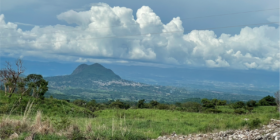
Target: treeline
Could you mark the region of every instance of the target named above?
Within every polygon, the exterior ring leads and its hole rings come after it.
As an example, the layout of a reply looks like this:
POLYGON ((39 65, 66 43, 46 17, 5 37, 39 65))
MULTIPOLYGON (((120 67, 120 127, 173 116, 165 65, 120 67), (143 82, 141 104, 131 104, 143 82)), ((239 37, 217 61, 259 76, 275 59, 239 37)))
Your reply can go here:
MULTIPOLYGON (((229 103, 225 100, 221 100, 215 99, 210 100, 205 98, 201 99, 201 103, 195 102, 189 101, 191 102, 177 102, 173 104, 169 104, 161 103, 157 101, 153 100, 149 102, 146 102, 145 99, 140 100, 137 102, 133 102, 117 100, 111 100, 106 102, 100 103, 98 103, 94 100, 88 101, 88 102, 80 99, 72 101, 72 103, 78 106, 84 107, 94 112, 95 111, 112 108, 116 109, 152 109, 169 110, 173 110, 189 112, 196 112, 217 113, 222 113, 222 110, 219 109, 219 106, 228 106, 233 109, 234 109, 234 113, 239 114, 243 114, 247 112, 251 113, 254 108, 260 106, 276 106, 277 104, 277 99, 272 96, 268 95, 259 101, 249 100, 251 101, 244 102, 242 101, 238 101, 233 103, 229 103)), ((70 102, 69 100, 66 101, 70 102)))

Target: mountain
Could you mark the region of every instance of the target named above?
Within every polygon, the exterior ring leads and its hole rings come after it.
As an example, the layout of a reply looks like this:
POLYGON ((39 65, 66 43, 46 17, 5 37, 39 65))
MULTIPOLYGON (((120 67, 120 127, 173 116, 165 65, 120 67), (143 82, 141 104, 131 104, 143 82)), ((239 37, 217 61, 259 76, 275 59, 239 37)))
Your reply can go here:
POLYGON ((44 78, 49 82, 49 91, 46 96, 53 96, 59 98, 70 99, 76 99, 78 98, 88 100, 94 99, 97 100, 107 100, 116 99, 129 100, 136 101, 140 99, 152 100, 173 102, 178 101, 189 98, 214 98, 231 100, 256 99, 262 98, 258 96, 224 93, 213 91, 204 91, 200 90, 192 91, 182 88, 166 86, 152 85, 145 84, 131 81, 123 79, 112 71, 97 63, 91 65, 83 64, 79 65, 70 75, 48 77, 44 78))
POLYGON ((66 88, 64 87, 80 88, 93 89, 91 88, 97 89, 110 90, 109 86, 114 84, 123 85, 137 85, 137 83, 121 79, 121 77, 115 74, 112 70, 108 69, 97 63, 91 65, 83 64, 79 65, 72 73, 73 74, 61 76, 48 77, 44 78, 49 82, 49 86, 55 88, 66 88))
POLYGON ((121 80, 120 76, 116 75, 112 70, 108 69, 97 63, 91 65, 83 64, 79 65, 73 72, 70 76, 72 77, 89 78, 103 81, 120 80, 121 80))

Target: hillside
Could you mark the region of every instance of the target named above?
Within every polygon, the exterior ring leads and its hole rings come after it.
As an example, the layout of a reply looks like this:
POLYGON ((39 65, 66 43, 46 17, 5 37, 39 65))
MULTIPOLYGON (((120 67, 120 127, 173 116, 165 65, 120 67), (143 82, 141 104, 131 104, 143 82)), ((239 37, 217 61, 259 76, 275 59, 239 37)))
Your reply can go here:
POLYGON ((0 89, 0 114, 8 114, 10 113, 14 115, 23 115, 24 112, 29 101, 30 105, 33 102, 31 113, 31 115, 36 113, 38 110, 45 114, 49 116, 66 116, 64 115, 75 117, 75 116, 80 117, 92 117, 94 116, 93 112, 90 111, 86 109, 75 105, 66 101, 56 99, 46 98, 44 100, 36 99, 30 96, 23 96, 22 100, 18 103, 20 96, 19 94, 14 94, 10 99, 8 96, 4 96, 4 92, 0 89))
POLYGON ((49 77, 44 78, 49 82, 49 90, 46 96, 48 97, 53 96, 57 98, 64 99, 68 99, 73 100, 78 98, 86 100, 94 99, 97 100, 112 100, 118 99, 136 101, 142 99, 151 100, 155 100, 167 102, 172 102, 181 101, 188 98, 215 98, 229 100, 249 100, 247 99, 259 100, 261 96, 226 93, 211 91, 196 90, 190 91, 184 88, 173 87, 167 86, 151 85, 130 81, 123 79, 112 71, 97 63, 91 65, 83 64, 79 65, 70 75, 49 77))

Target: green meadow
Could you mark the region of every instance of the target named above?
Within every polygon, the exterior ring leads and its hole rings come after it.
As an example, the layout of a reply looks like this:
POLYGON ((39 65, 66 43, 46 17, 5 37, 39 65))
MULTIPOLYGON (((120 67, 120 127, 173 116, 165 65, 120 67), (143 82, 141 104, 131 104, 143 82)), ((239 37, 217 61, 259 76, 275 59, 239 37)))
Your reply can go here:
MULTIPOLYGON (((276 106, 259 106, 254 108, 253 111, 241 115, 235 114, 233 109, 228 106, 218 106, 217 109, 221 110, 221 113, 189 112, 172 109, 165 110, 155 109, 141 109, 133 108, 127 109, 109 108, 95 111, 92 113, 85 108, 80 107, 70 102, 54 99, 46 98, 42 101, 34 101, 32 108, 28 117, 28 125, 36 124, 38 121, 38 116, 37 111, 42 111, 41 120, 42 122, 47 121, 51 124, 50 127, 55 131, 44 135, 39 133, 35 136, 39 139, 80 139, 84 138, 93 139, 151 139, 163 135, 168 135, 174 132, 177 134, 185 135, 189 134, 214 132, 222 130, 237 129, 252 129, 261 125, 266 124, 273 118, 275 119, 279 118, 279 114, 276 109, 276 106), (252 121, 257 119, 260 120, 260 125, 251 127, 250 125, 252 121), (76 129, 69 130, 70 126, 79 130, 73 131, 76 129), (71 133, 70 137, 68 133, 71 133)), ((14 94, 10 99, 1 92, 0 95, 0 111, 2 111, 0 117, 0 125, 4 123, 8 120, 21 121, 25 115, 24 114, 24 110, 32 98, 28 96, 24 96, 20 105, 14 106, 14 103, 21 97, 17 94, 14 94)), ((23 138, 31 134, 31 132, 22 130, 21 129, 20 138, 23 138)), ((10 134, 18 131, 11 126, 10 126, 10 134)), ((4 134, 3 130, 0 129, 0 133, 4 134)))

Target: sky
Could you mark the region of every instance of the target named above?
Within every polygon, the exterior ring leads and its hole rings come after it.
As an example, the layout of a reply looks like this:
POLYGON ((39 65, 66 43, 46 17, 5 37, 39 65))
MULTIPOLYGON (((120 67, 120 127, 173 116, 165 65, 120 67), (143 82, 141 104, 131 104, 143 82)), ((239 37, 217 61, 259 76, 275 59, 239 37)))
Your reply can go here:
POLYGON ((213 0, 209 1, 201 0, 192 1, 188 0, 178 0, 174 1, 162 0, 144 0, 140 1, 122 0, 115 1, 111 0, 98 1, 92 0, 85 0, 81 1, 73 0, 50 0, 46 1, 38 0, 0 0, 0 58, 19 58, 36 61, 70 63, 93 63, 127 65, 165 67, 190 67, 213 68, 222 68, 246 70, 254 70, 279 71, 280 62, 279 41, 279 0, 245 0, 226 1, 218 0, 213 0))

